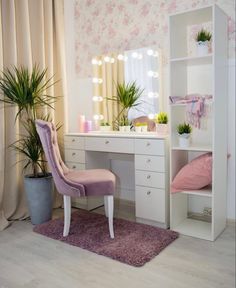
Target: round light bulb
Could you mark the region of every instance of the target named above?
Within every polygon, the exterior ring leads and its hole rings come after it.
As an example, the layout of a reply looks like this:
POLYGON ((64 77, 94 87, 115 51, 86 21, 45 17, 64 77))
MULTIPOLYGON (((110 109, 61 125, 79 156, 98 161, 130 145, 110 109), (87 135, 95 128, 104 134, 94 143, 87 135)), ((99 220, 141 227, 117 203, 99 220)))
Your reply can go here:
POLYGON ((137 52, 133 52, 132 55, 133 58, 137 58, 138 57, 138 53, 137 52))
POLYGON ((124 60, 124 56, 121 54, 120 53, 117 57, 118 60, 124 60))
POLYGON ((98 63, 96 59, 94 57, 91 62, 93 65, 97 65, 98 63))
POLYGON ((155 115, 153 114, 148 114, 148 118, 150 119, 154 119, 155 115))
POLYGON ((110 57, 106 56, 104 58, 105 63, 106 62, 110 62, 110 57))
POLYGON ((150 70, 149 72, 148 70, 148 75, 149 77, 153 77, 154 73, 154 72, 150 70))
POLYGON ((147 51, 147 55, 151 56, 152 54, 153 56, 154 51, 152 49, 148 49, 147 51))

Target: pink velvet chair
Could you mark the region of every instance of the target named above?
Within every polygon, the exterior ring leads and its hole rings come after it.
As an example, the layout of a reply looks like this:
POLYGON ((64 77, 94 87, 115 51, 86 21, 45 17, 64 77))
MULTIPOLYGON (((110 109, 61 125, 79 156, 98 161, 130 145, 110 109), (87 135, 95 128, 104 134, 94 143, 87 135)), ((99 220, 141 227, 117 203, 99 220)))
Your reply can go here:
POLYGON ((58 192, 63 195, 64 205, 64 225, 63 236, 68 236, 70 227, 71 213, 71 197, 98 196, 104 196, 104 202, 106 215, 108 218, 110 238, 114 238, 113 221, 114 200, 115 182, 115 175, 108 170, 102 169, 93 169, 76 171, 68 169, 61 158, 57 138, 56 128, 53 123, 40 120, 36 120, 36 128, 40 138, 49 166, 50 166, 52 175, 58 192))

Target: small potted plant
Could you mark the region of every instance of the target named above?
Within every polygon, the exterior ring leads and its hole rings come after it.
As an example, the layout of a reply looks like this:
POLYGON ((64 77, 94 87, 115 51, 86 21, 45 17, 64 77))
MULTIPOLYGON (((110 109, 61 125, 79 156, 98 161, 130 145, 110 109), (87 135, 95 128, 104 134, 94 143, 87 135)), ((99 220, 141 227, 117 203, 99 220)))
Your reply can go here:
POLYGON ((147 128, 148 124, 145 122, 139 122, 135 123, 135 132, 139 132, 137 133, 143 132, 147 132, 147 128))
POLYGON ((212 34, 204 29, 201 29, 197 34, 195 39, 197 44, 197 55, 200 56, 204 56, 208 54, 209 50, 209 44, 212 37, 212 34))
POLYGON ((159 112, 161 113, 157 114, 155 119, 156 123, 156 130, 158 134, 162 135, 166 135, 168 132, 168 116, 166 112, 159 112))
POLYGON ((104 131, 105 132, 113 130, 111 129, 111 125, 107 122, 101 122, 100 125, 100 131, 104 131))
POLYGON ((119 131, 124 132, 130 132, 130 128, 131 128, 128 118, 125 116, 123 116, 119 121, 119 131))
POLYGON ((190 141, 190 136, 192 129, 192 127, 188 124, 184 122, 183 124, 179 124, 177 128, 177 130, 179 137, 179 146, 184 148, 189 147, 190 141))

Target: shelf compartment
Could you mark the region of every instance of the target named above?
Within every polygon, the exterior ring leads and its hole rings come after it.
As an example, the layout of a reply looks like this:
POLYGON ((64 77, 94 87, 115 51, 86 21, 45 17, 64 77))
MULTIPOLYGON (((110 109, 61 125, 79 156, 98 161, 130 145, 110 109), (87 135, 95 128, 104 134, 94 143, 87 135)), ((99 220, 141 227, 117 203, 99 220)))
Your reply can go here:
POLYGON ((212 150, 213 150, 211 146, 209 146, 205 145, 207 146, 200 145, 202 146, 192 145, 188 146, 190 147, 186 147, 174 146, 173 145, 172 150, 176 150, 189 151, 197 151, 202 152, 200 151, 205 152, 212 152, 212 150))
POLYGON ((212 53, 209 54, 204 56, 198 57, 200 56, 191 56, 176 58, 172 58, 170 61, 170 63, 180 63, 182 62, 189 65, 203 65, 212 64, 212 61, 213 57, 212 53))
POLYGON ((192 195, 207 197, 212 197, 212 188, 210 187, 206 187, 205 189, 195 190, 183 191, 179 193, 185 194, 192 195))
POLYGON ((184 235, 192 237, 196 237, 201 239, 208 240, 212 241, 212 224, 208 222, 196 220, 194 219, 187 218, 179 224, 174 227, 171 227, 171 229, 184 235))

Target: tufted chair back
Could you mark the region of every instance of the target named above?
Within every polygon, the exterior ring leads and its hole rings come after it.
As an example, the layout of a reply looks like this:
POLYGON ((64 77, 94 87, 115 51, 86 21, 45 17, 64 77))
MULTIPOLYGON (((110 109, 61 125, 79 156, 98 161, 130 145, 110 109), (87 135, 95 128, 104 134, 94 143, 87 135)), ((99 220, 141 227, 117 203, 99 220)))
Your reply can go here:
POLYGON ((85 189, 83 185, 79 184, 67 179, 66 175, 69 171, 68 167, 64 163, 62 160, 59 149, 57 138, 57 134, 55 125, 53 123, 44 121, 39 119, 35 121, 36 127, 38 133, 43 147, 46 158, 51 169, 52 175, 57 189, 60 194, 71 196, 85 196, 85 189))

